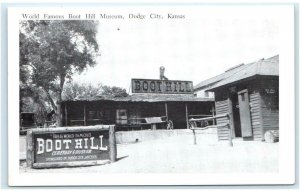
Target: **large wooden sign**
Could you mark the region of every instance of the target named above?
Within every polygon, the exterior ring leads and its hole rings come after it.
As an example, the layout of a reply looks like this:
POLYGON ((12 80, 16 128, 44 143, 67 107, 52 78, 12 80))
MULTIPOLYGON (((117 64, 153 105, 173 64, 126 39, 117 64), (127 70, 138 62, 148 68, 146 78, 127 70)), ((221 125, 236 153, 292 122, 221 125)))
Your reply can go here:
POLYGON ((186 81, 166 80, 162 80, 142 79, 132 79, 132 93, 152 93, 171 94, 192 94, 193 92, 193 85, 192 81, 186 81))
POLYGON ((34 129, 28 132, 27 137, 27 165, 36 168, 60 167, 69 166, 81 166, 92 165, 111 161, 114 162, 116 158, 116 149, 114 129, 113 125, 101 125, 97 126, 71 127, 36 129, 34 129))

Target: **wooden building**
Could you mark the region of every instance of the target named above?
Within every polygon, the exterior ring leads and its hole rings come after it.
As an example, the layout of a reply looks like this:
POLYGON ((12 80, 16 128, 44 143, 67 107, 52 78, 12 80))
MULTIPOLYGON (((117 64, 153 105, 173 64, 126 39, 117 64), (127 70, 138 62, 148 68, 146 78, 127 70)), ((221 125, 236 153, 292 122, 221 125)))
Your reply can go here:
MULTIPOLYGON (((214 92, 216 113, 217 115, 227 113, 230 115, 231 132, 233 137, 243 137, 244 140, 252 140, 263 141, 265 132, 269 130, 279 130, 279 55, 266 59, 262 59, 252 63, 239 65, 228 70, 223 74, 217 76, 206 81, 205 85, 206 91, 214 92)), ((218 129, 218 140, 227 140, 230 132, 226 127, 218 129)), ((217 119, 217 125, 225 122, 226 118, 217 119)), ((202 89, 198 85, 198 89, 202 89)))
POLYGON ((212 108, 215 100, 207 98, 198 98, 191 94, 134 94, 127 97, 97 97, 81 98, 77 100, 66 100, 62 102, 62 110, 63 108, 62 117, 64 126, 82 126, 101 124, 116 124, 118 130, 139 129, 146 129, 151 127, 150 122, 145 120, 145 118, 151 118, 155 120, 151 123, 157 123, 157 129, 162 128, 166 128, 164 121, 172 120, 174 129, 188 128, 188 119, 197 116, 203 116, 203 117, 212 115, 212 108), (161 121, 157 120, 159 117, 161 121))

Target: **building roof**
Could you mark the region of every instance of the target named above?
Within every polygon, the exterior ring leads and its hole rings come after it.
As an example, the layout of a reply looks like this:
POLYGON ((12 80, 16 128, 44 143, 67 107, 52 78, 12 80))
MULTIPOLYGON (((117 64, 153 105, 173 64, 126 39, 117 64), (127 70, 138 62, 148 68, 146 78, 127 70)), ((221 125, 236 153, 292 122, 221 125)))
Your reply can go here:
POLYGON ((208 101, 214 101, 214 99, 210 98, 200 98, 196 97, 192 94, 133 94, 132 96, 131 94, 132 101, 138 102, 142 101, 147 102, 176 102, 180 101, 184 102, 195 101, 203 101, 201 102, 208 101))
POLYGON ((120 97, 104 96, 86 97, 82 97, 72 100, 63 100, 66 101, 105 101, 124 102, 191 102, 195 101, 199 102, 214 101, 214 99, 212 98, 200 98, 196 97, 192 94, 152 94, 148 93, 150 94, 133 94, 126 97, 120 97))
POLYGON ((245 64, 242 64, 235 66, 229 69, 223 73, 216 76, 203 81, 199 83, 194 87, 194 91, 197 90, 199 90, 204 89, 211 86, 220 81, 230 76, 230 75, 238 70, 239 70, 245 67, 245 64))
POLYGON ((279 55, 277 55, 266 59, 261 59, 255 62, 244 65, 244 64, 235 67, 228 70, 224 73, 204 81, 196 85, 197 86, 193 89, 198 89, 198 90, 206 88, 208 89, 206 91, 212 90, 218 87, 220 87, 238 81, 252 77, 257 75, 266 76, 279 76, 279 55))

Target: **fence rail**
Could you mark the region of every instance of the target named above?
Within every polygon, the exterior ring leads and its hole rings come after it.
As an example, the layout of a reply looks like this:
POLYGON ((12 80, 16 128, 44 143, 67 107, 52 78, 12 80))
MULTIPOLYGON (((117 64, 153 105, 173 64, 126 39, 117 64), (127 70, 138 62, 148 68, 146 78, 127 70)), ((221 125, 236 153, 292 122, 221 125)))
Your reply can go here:
POLYGON ((233 147, 232 138, 230 122, 230 116, 227 112, 226 114, 217 115, 212 117, 201 118, 195 119, 193 118, 189 119, 190 129, 191 130, 193 131, 194 144, 197 144, 196 138, 196 134, 195 131, 198 130, 203 130, 211 128, 214 128, 227 127, 227 128, 229 132, 228 136, 229 146, 233 147), (203 122, 211 120, 214 120, 220 118, 224 118, 225 116, 228 120, 228 123, 224 123, 216 125, 212 125, 203 127, 197 127, 196 121, 197 122, 203 122))
POLYGON ((226 113, 226 114, 217 115, 212 117, 199 118, 197 119, 192 118, 188 121, 194 122, 193 121, 197 122, 198 121, 207 121, 216 119, 225 117, 229 118, 229 114, 226 113))

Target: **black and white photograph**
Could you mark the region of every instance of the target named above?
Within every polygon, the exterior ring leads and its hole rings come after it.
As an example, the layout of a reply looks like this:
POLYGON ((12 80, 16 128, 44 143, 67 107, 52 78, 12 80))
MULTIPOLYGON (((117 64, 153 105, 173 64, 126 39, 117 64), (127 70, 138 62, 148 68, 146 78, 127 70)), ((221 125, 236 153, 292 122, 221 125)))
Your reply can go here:
POLYGON ((16 8, 9 11, 12 21, 10 38, 14 47, 11 62, 9 77, 12 88, 9 98, 9 120, 12 124, 9 128, 10 150, 11 163, 9 168, 12 173, 11 185, 126 185, 215 184, 288 184, 293 182, 293 143, 294 119, 291 113, 293 100, 293 60, 293 6, 243 6, 239 5, 223 6, 158 6, 127 6, 123 5, 73 9, 61 8, 16 8), (40 177, 41 181, 24 182, 31 177, 40 177), (97 182, 95 176, 104 177, 111 180, 97 182), (62 176, 77 177, 72 180, 61 181, 62 176), (86 179, 90 175, 95 178, 86 179))

